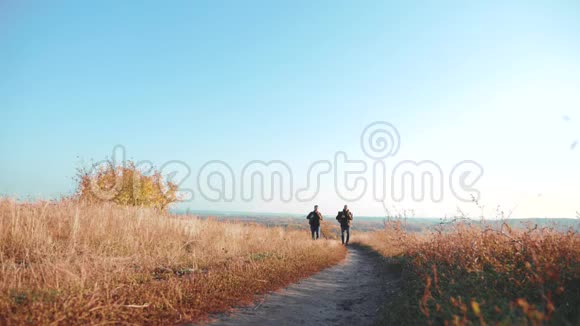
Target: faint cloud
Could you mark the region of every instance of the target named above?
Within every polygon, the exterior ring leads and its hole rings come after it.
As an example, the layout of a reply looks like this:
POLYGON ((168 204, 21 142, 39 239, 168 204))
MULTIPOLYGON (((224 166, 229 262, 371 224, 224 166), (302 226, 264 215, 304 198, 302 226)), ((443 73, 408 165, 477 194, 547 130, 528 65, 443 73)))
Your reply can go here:
MULTIPOLYGON (((574 150, 578 145, 579 144, 579 140, 575 140, 570 146, 570 150, 574 150)), ((567 122, 571 121, 571 117, 567 115, 563 115, 562 118, 563 120, 567 122)))

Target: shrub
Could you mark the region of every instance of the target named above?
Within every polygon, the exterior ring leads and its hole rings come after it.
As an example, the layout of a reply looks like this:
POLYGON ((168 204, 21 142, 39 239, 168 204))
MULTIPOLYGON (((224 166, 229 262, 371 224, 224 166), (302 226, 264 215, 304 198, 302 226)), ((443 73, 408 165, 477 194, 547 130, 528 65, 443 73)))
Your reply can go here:
POLYGON ((150 174, 146 174, 137 167, 134 162, 130 161, 121 166, 116 166, 111 162, 98 166, 94 165, 92 169, 88 171, 84 169, 79 170, 77 175, 78 183, 76 197, 79 201, 88 203, 109 202, 113 202, 120 205, 149 207, 164 210, 172 203, 178 201, 177 192, 178 186, 170 181, 164 181, 160 172, 154 169, 150 174))

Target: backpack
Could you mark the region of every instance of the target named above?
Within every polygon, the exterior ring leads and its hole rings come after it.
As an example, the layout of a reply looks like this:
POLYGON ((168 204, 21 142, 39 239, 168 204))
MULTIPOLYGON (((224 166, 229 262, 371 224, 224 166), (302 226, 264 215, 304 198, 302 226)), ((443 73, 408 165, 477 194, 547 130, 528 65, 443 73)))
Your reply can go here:
POLYGON ((308 217, 310 225, 311 225, 315 226, 320 225, 320 213, 318 212, 314 212, 314 211, 310 213, 308 217))

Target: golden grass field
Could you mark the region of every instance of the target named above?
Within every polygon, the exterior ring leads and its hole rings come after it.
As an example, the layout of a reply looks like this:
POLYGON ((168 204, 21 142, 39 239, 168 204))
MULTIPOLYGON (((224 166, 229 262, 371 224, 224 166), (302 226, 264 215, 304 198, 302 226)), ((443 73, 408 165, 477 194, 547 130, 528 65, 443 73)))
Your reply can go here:
POLYGON ((335 241, 312 241, 307 231, 288 231, 278 227, 268 228, 264 226, 203 220, 192 217, 177 217, 151 209, 119 206, 111 204, 86 204, 65 200, 58 202, 19 203, 3 198, 0 202, 0 324, 113 324, 174 323, 203 320, 209 313, 224 311, 235 305, 249 303, 258 294, 282 287, 336 263, 345 257, 346 250, 335 241))
POLYGON ((526 229, 512 229, 505 223, 500 228, 482 225, 474 226, 462 223, 446 226, 434 231, 415 234, 405 232, 400 223, 392 223, 383 230, 356 236, 354 240, 378 251, 390 261, 401 264, 403 281, 398 299, 390 303, 386 310, 385 323, 436 324, 464 325, 468 324, 493 325, 541 325, 545 324, 576 325, 580 322, 580 235, 572 230, 563 233, 547 227, 530 226, 526 229))

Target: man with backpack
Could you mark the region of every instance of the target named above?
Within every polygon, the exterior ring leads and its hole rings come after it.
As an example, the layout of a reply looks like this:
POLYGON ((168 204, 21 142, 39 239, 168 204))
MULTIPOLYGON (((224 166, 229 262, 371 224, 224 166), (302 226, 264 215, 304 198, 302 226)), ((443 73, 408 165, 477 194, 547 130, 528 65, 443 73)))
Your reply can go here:
POLYGON ((319 239, 320 235, 320 224, 323 219, 323 218, 322 214, 318 211, 318 205, 314 205, 314 211, 310 212, 307 217, 309 221, 312 237, 313 240, 319 239))
POLYGON ((353 217, 352 213, 348 208, 346 204, 341 212, 340 210, 336 218, 339 222, 341 227, 341 236, 342 244, 344 245, 348 245, 350 236, 350 228, 352 223, 353 217), (346 242, 345 239, 345 232, 346 234, 346 242))

